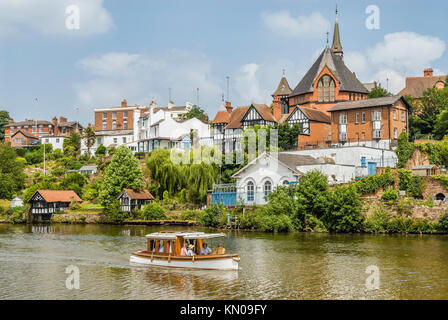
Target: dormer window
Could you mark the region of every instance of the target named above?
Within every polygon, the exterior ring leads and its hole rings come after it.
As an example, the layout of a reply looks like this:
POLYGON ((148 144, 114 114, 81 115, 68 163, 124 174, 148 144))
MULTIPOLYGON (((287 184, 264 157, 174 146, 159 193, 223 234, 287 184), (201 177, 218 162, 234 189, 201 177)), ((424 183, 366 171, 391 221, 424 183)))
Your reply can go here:
POLYGON ((327 75, 323 75, 325 76, 322 76, 318 83, 318 101, 321 102, 334 102, 335 100, 335 86, 336 88, 335 82, 331 76, 327 75))

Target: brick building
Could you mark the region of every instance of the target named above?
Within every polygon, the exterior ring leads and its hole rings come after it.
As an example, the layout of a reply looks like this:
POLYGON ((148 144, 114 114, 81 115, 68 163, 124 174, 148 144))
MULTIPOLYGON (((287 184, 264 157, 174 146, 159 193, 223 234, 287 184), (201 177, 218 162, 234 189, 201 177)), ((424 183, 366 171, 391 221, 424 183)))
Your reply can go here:
POLYGON ((82 125, 75 121, 70 121, 66 118, 61 116, 58 121, 57 117, 54 117, 51 122, 43 120, 27 120, 20 122, 15 122, 14 119, 10 119, 9 123, 5 127, 5 142, 11 142, 13 147, 22 147, 31 145, 30 143, 34 144, 38 143, 40 139, 44 138, 47 140, 51 138, 60 138, 69 137, 71 133, 75 132, 77 133, 81 133, 83 129, 82 125))
POLYGON ((445 84, 448 78, 448 75, 442 75, 434 76, 432 67, 424 70, 424 74, 423 77, 406 77, 406 87, 399 92, 399 95, 406 96, 408 95, 414 98, 420 99, 419 98, 423 97, 423 92, 427 89, 434 87, 440 89, 444 88, 446 84, 445 84))
POLYGON ((408 132, 408 118, 410 106, 402 96, 394 96, 358 101, 350 101, 338 103, 328 111, 331 113, 331 144, 356 145, 362 145, 385 149, 389 149, 396 146, 399 135, 403 132, 408 132))

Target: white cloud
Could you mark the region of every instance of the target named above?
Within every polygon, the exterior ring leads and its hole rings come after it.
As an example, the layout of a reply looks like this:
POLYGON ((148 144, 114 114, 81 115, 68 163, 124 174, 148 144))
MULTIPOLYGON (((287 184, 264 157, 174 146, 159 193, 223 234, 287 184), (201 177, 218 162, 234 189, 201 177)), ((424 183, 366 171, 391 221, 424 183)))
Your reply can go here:
POLYGON ((218 82, 212 75, 212 67, 208 57, 182 51, 172 50, 156 54, 134 54, 123 52, 117 52, 107 53, 101 56, 89 57, 79 61, 78 66, 85 70, 91 78, 86 82, 74 84, 78 105, 86 111, 94 108, 118 105, 123 98, 127 99, 128 103, 133 104, 147 105, 153 98, 161 105, 166 105, 168 101, 168 88, 172 88, 172 99, 179 105, 189 101, 196 104, 196 88, 200 88, 200 105, 213 117, 223 91, 218 82))
POLYGON ((88 35, 105 33, 113 27, 113 21, 111 15, 103 6, 103 0, 0 0, 0 34, 10 35, 31 30, 44 34, 88 35), (80 26, 79 30, 69 30, 66 26, 66 19, 71 15, 66 13, 66 8, 71 5, 75 5, 79 7, 80 26))
POLYGON ((311 38, 323 38, 326 32, 330 31, 330 22, 323 17, 321 13, 317 12, 312 13, 308 16, 299 16, 296 18, 292 17, 289 11, 281 11, 277 12, 271 13, 266 12, 262 13, 262 19, 266 28, 274 34, 282 37, 311 38))
MULTIPOLYGON (((405 78, 408 76, 418 76, 423 75, 423 70, 431 66, 437 59, 441 58, 446 48, 446 43, 438 38, 410 32, 398 32, 396 33, 386 34, 383 41, 377 44, 372 48, 366 50, 366 53, 356 52, 349 52, 345 54, 345 62, 351 71, 355 72, 360 80, 366 82, 379 81, 385 88, 389 83, 389 90, 393 93, 397 93, 405 87, 405 78)), ((439 69, 436 73, 442 73, 439 69)))

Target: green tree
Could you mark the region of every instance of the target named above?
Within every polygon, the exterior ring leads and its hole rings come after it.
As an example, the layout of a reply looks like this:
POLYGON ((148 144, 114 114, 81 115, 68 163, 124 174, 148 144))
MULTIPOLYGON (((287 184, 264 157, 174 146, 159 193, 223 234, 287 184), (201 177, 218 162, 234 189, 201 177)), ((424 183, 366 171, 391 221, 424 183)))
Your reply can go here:
POLYGON ((277 123, 273 128, 278 130, 278 146, 281 150, 285 150, 296 149, 298 142, 300 132, 301 132, 299 124, 295 124, 291 126, 291 125, 287 123, 283 123, 281 124, 277 123))
POLYGON ((94 145, 96 140, 96 136, 95 131, 92 126, 89 125, 88 127, 83 130, 82 138, 85 142, 87 148, 87 152, 90 157, 90 151, 93 146, 94 145))
POLYGON ((0 143, 0 199, 10 199, 14 197, 19 191, 23 189, 25 181, 24 166, 24 162, 18 158, 16 153, 12 147, 8 144, 4 143, 0 143))
POLYGON ((337 186, 330 193, 330 198, 328 204, 328 206, 322 219, 326 227, 329 231, 340 232, 350 232, 361 231, 364 219, 361 214, 362 206, 361 202, 355 186, 353 185, 350 185, 342 187, 337 186))
POLYGON ((409 159, 413 156, 415 147, 413 143, 409 141, 408 135, 406 132, 402 132, 399 136, 398 141, 398 145, 395 151, 397 155, 398 159, 398 163, 397 164, 398 168, 404 168, 408 159, 409 159))
POLYGON ((379 87, 375 81, 374 86, 374 88, 370 91, 368 95, 368 99, 376 98, 387 97, 392 96, 392 94, 385 89, 380 86, 379 87))
POLYGON ((296 190, 297 206, 297 215, 295 223, 303 228, 307 228, 308 216, 313 216, 319 219, 326 213, 329 197, 329 189, 327 176, 319 170, 313 170, 303 175, 300 179, 296 190))
POLYGON ((82 190, 84 186, 85 186, 87 182, 87 178, 83 175, 77 172, 74 172, 68 175, 60 181, 60 185, 63 190, 73 190, 77 194, 80 196, 82 195, 82 190))
POLYGON ((199 106, 195 105, 193 105, 193 107, 185 114, 180 115, 179 118, 183 120, 187 120, 189 119, 196 118, 200 120, 207 121, 208 121, 208 118, 204 111, 199 106))
POLYGON ((164 210, 163 209, 159 204, 155 203, 148 203, 143 209, 142 214, 142 218, 145 220, 162 220, 167 218, 167 217, 164 210))
POLYGON ((104 177, 99 196, 100 203, 104 206, 108 206, 112 204, 124 188, 128 188, 138 190, 142 189, 144 185, 142 181, 143 176, 142 171, 137 160, 126 146, 122 146, 117 148, 110 162, 104 172, 104 177))
POLYGON ((96 156, 99 157, 103 157, 105 156, 107 152, 107 149, 102 143, 97 149, 95 153, 96 156))
POLYGON ((4 141, 5 126, 9 123, 10 117, 9 112, 4 110, 1 110, 0 113, 0 141, 4 141))
POLYGON ((78 133, 72 132, 69 138, 64 140, 63 145, 64 153, 69 155, 73 157, 75 157, 80 154, 81 144, 81 137, 78 133))

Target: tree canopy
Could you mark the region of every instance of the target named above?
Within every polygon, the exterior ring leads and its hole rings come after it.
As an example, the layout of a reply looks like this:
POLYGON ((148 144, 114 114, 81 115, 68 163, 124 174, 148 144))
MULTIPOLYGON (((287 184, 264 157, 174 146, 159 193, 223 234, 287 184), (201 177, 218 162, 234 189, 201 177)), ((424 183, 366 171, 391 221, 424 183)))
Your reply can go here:
POLYGON ((187 120, 189 119, 196 118, 200 120, 207 121, 208 121, 208 118, 203 109, 196 105, 193 105, 193 106, 190 111, 185 114, 180 115, 179 118, 183 120, 187 120))
POLYGON ((144 188, 142 171, 137 160, 129 149, 125 146, 121 146, 115 150, 115 151, 110 162, 105 169, 103 177, 103 183, 99 195, 100 203, 105 206, 111 206, 124 188, 139 190, 144 188))
POLYGON ((24 166, 25 163, 23 159, 21 161, 17 156, 15 150, 8 144, 4 143, 0 143, 0 199, 10 199, 14 197, 19 191, 23 189, 25 181, 24 166))
POLYGON ((4 110, 0 110, 0 141, 4 141, 5 127, 9 122, 10 118, 9 112, 4 110))
POLYGON ((370 91, 368 95, 368 99, 379 98, 384 97, 388 97, 393 95, 385 89, 380 86, 379 87, 375 81, 374 86, 374 88, 370 91))

